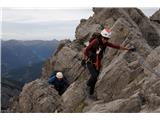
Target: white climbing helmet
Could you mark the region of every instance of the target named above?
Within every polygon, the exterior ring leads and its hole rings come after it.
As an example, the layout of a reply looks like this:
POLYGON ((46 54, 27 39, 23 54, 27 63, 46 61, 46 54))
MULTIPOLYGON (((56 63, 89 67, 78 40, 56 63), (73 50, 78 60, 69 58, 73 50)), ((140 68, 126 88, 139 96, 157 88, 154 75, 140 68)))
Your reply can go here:
POLYGON ((57 72, 56 75, 57 78, 63 78, 63 76, 62 72, 57 72))
POLYGON ((104 28, 101 32, 101 35, 106 38, 111 38, 112 31, 111 33, 110 29, 105 28, 105 30, 104 28))

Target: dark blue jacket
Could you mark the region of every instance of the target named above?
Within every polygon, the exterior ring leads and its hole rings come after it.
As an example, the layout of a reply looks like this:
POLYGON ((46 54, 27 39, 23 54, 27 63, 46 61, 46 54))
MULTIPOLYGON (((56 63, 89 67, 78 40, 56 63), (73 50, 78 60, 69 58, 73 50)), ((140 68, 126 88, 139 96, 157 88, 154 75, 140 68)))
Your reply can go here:
POLYGON ((50 85, 54 85, 54 88, 58 91, 59 95, 62 95, 68 87, 69 85, 68 81, 64 78, 61 79, 63 80, 58 80, 56 76, 56 75, 52 76, 48 81, 48 82, 50 85))

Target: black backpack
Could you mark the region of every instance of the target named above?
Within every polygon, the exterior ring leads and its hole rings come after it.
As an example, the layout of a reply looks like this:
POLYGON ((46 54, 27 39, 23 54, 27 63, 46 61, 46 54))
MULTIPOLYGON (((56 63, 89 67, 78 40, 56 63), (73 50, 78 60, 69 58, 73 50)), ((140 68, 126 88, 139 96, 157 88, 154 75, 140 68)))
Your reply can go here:
POLYGON ((90 43, 95 39, 99 39, 97 40, 101 39, 101 34, 96 32, 94 34, 93 32, 91 39, 90 37, 89 43, 90 43))

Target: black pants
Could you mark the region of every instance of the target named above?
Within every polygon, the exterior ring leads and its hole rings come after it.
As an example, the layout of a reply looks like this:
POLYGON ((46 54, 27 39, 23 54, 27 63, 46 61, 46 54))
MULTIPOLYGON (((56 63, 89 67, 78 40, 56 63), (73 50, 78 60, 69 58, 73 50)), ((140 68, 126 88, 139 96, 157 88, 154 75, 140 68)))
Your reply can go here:
POLYGON ((90 87, 90 92, 89 90, 90 94, 91 95, 94 93, 95 85, 97 81, 97 78, 99 74, 99 71, 96 70, 96 66, 92 63, 91 62, 87 62, 87 67, 89 71, 91 76, 90 77, 87 83, 87 86, 90 87))

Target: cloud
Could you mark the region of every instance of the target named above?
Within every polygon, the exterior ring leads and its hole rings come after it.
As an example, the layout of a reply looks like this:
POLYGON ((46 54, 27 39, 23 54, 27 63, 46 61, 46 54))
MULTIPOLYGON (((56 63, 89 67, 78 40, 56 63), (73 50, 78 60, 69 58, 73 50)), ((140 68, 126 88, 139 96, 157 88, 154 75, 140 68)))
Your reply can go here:
POLYGON ((80 21, 80 19, 84 18, 88 19, 93 13, 91 9, 88 8, 84 9, 76 8, 78 9, 69 8, 71 9, 14 9, 6 8, 1 12, 3 12, 2 27, 2 33, 3 31, 2 39, 9 39, 30 40, 37 39, 48 40, 56 38, 57 39, 62 39, 67 38, 74 39, 75 30, 80 21))
POLYGON ((57 9, 9 9, 5 8, 7 9, 3 9, 3 19, 1 20, 8 22, 16 22, 25 23, 29 23, 34 22, 32 23, 39 22, 45 22, 56 21, 63 20, 61 21, 79 20, 81 18, 86 18, 90 16, 88 15, 92 15, 92 11, 89 9, 57 9))
MULTIPOLYGON (((3 8, 2 11, 2 30, 3 34, 2 35, 2 39, 11 39, 28 40, 39 39, 44 40, 59 39, 59 40, 67 38, 74 39, 75 31, 76 28, 82 18, 88 19, 89 17, 93 15, 92 9, 90 8, 76 8, 78 9, 73 8, 65 9, 67 8, 57 9, 33 9, 7 8, 3 8)), ((140 8, 147 16, 151 16, 155 11, 159 9, 160 8, 140 8)))
POLYGON ((154 7, 156 8, 150 7, 152 8, 140 8, 146 16, 150 17, 151 16, 160 8, 158 8, 154 7))
POLYGON ((63 39, 67 38, 74 39, 74 35, 76 27, 79 23, 79 21, 75 20, 71 20, 69 21, 60 21, 50 22, 46 22, 40 23, 42 22, 34 23, 20 23, 8 22, 4 22, 2 25, 2 30, 4 34, 2 36, 3 39, 13 39, 11 38, 22 40, 20 39, 25 40, 23 39, 28 40, 38 39, 45 40, 50 40, 55 38, 60 40, 63 39))

